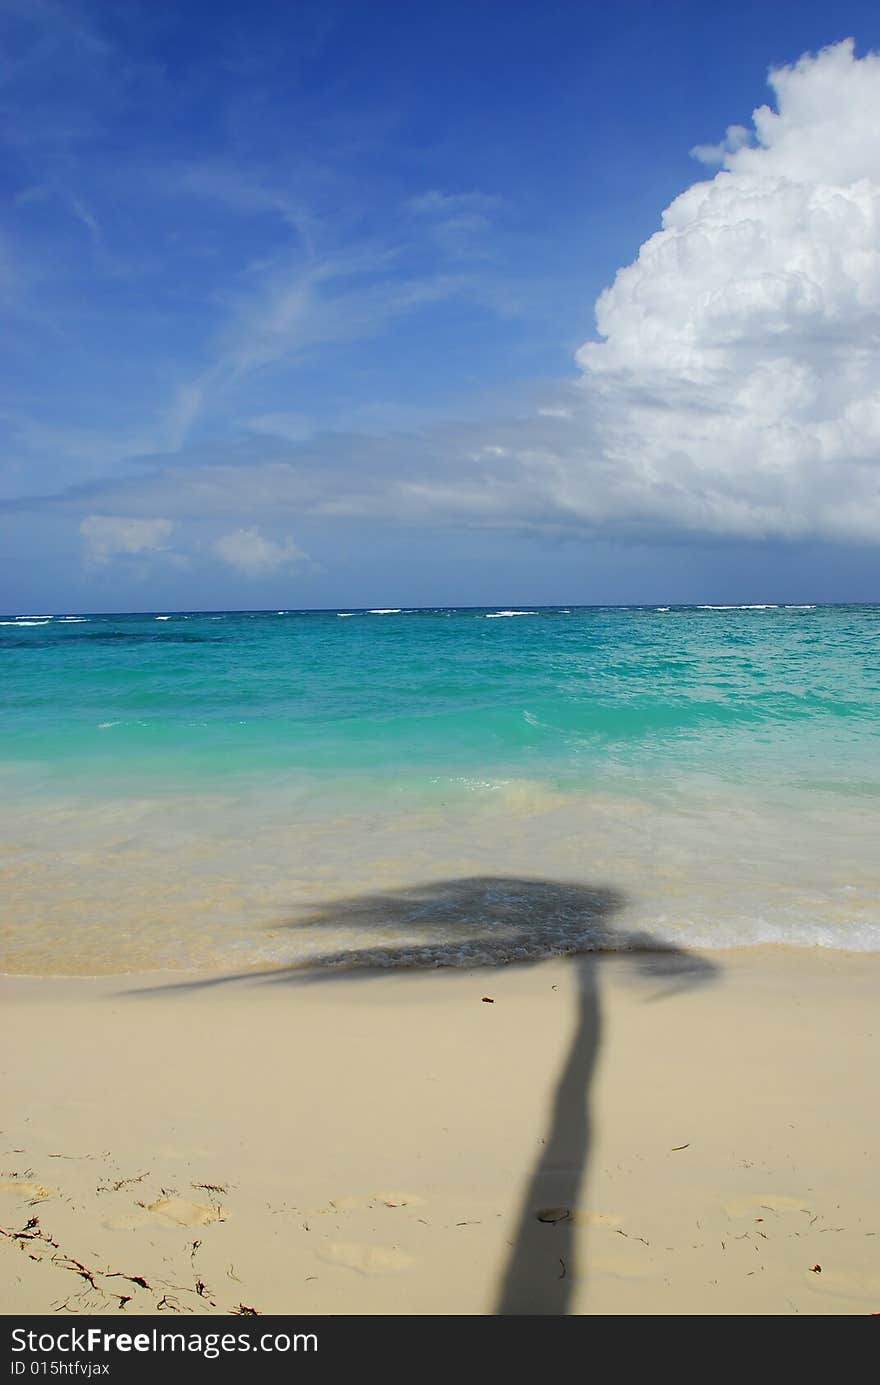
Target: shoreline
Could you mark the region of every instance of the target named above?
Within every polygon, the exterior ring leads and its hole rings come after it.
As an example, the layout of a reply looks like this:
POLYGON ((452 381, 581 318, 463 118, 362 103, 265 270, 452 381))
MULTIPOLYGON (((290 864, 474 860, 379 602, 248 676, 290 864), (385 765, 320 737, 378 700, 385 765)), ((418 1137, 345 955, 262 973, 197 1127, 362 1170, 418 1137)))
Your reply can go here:
POLYGON ((319 974, 253 973, 227 985, 202 975, 2 978, 4 1127, 0 1175, 0 1269, 5 1313, 78 1312, 230 1313, 243 1306, 267 1313, 838 1314, 880 1310, 880 1199, 871 1159, 880 1130, 875 1098, 880 1041, 875 1020, 880 954, 767 945, 681 955, 657 971, 656 954, 598 953, 505 967, 319 974), (15 1236, 37 1217, 30 1239, 15 1236))
MULTIPOLYGON (((650 943, 644 948, 628 946, 589 949, 579 953, 553 953, 537 958, 467 966, 450 964, 426 965, 393 963, 347 969, 342 963, 327 967, 311 966, 307 958, 296 964, 284 961, 243 963, 234 973, 217 967, 143 968, 103 972, 79 973, 0 972, 0 999, 6 987, 14 988, 43 985, 112 987, 114 983, 122 988, 119 994, 205 987, 245 985, 287 976, 301 978, 303 985, 333 978, 357 980, 364 974, 374 978, 466 975, 477 978, 481 973, 523 972, 536 966, 576 962, 578 958, 623 959, 645 952, 680 949, 659 936, 652 947, 653 935, 645 934, 650 943)), ((739 958, 756 963, 789 957, 828 959, 831 965, 845 965, 847 960, 880 958, 880 951, 870 948, 847 948, 812 942, 783 942, 774 940, 712 947, 702 945, 680 951, 710 960, 718 957, 720 967, 739 958)))

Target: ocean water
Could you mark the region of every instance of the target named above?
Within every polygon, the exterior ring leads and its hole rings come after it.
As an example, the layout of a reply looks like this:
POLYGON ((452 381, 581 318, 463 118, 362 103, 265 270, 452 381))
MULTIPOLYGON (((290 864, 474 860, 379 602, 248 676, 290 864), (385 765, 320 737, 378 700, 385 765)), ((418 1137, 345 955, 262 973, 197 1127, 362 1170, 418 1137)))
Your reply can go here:
POLYGON ((727 947, 761 942, 880 950, 880 606, 766 606, 544 608, 101 615, 8 615, 0 624, 2 682, 0 971, 35 974, 97 974, 159 968, 237 971, 306 963, 420 965, 514 959, 655 940, 681 947, 727 947))

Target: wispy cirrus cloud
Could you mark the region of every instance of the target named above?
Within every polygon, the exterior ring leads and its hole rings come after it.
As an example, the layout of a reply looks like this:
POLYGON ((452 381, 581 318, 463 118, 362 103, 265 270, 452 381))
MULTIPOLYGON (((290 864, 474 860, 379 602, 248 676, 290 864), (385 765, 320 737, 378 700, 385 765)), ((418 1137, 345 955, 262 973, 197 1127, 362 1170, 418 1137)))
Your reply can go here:
MULTIPOLYGON (((412 216, 392 179, 382 188, 371 173, 383 144, 363 112, 341 114, 297 87, 297 70, 318 56, 334 24, 319 6, 303 5, 283 20, 284 65, 275 64, 270 41, 273 15, 260 14, 261 48, 242 47, 235 25, 219 24, 208 38, 213 72, 233 75, 220 106, 184 89, 153 53, 154 40, 184 27, 180 18, 133 6, 118 23, 92 4, 10 0, 0 18, 9 58, 0 80, 0 110, 9 113, 4 136, 17 185, 5 219, 10 255, 15 261, 15 308, 20 338, 40 341, 56 415, 54 456, 76 474, 84 402, 92 395, 91 416, 103 415, 109 443, 121 432, 111 414, 125 405, 135 452, 177 451, 203 426, 219 427, 265 408, 266 378, 294 371, 302 360, 343 344, 374 339, 426 308, 449 301, 491 304, 493 293, 460 264, 464 240, 489 223, 491 199, 448 193, 442 205, 412 216), (268 82, 292 129, 308 128, 309 138, 267 139, 250 90, 266 101, 268 82), (66 409, 73 443, 65 459, 62 416, 66 409), (78 343, 72 369, 67 341, 78 343)), ((27 389, 15 405, 24 425, 45 422, 28 408, 27 389)), ((40 471, 40 452, 25 449, 25 461, 40 471)))
POLYGON ((492 246, 491 236, 493 219, 499 210, 499 199, 478 191, 468 192, 452 192, 430 189, 407 202, 409 211, 424 222, 433 240, 443 252, 453 258, 462 259, 491 254, 492 246))

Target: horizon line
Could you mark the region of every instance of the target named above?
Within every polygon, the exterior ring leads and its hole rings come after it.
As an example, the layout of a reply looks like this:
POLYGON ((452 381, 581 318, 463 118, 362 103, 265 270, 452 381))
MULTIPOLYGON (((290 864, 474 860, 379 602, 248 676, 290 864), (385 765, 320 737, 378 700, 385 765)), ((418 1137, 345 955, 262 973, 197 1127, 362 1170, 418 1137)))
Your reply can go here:
POLYGON ((264 608, 234 607, 151 608, 140 610, 73 610, 69 607, 39 613, 6 611, 3 618, 18 620, 53 619, 68 616, 79 616, 238 615, 286 615, 333 614, 345 611, 354 614, 402 614, 438 611, 498 611, 529 607, 523 614, 533 611, 600 610, 634 610, 643 609, 666 610, 707 609, 722 610, 820 608, 880 605, 880 598, 864 600, 810 601, 712 602, 680 601, 599 602, 513 603, 484 603, 465 605, 434 603, 422 606, 407 605, 399 607, 368 607, 348 605, 311 607, 264 608))

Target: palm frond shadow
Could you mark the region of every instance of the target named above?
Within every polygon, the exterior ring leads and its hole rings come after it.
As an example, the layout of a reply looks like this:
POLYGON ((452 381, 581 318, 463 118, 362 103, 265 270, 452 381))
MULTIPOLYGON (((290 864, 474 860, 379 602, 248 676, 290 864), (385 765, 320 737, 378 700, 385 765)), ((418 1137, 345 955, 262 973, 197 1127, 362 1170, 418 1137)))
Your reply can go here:
POLYGON ((574 1287, 584 1272, 577 1262, 576 1226, 578 1197, 585 1177, 591 1138, 589 1091, 601 1041, 601 1014, 598 972, 605 958, 623 955, 638 977, 652 984, 649 999, 713 980, 719 969, 704 958, 641 933, 615 929, 613 919, 626 902, 621 892, 605 886, 531 878, 479 876, 435 881, 387 892, 367 893, 324 903, 288 925, 301 936, 324 928, 383 940, 365 947, 356 945, 319 953, 285 967, 243 972, 156 989, 186 990, 238 981, 325 983, 344 976, 366 979, 399 970, 417 971, 530 965, 553 956, 571 956, 577 983, 577 1018, 574 1034, 554 1091, 547 1131, 525 1189, 509 1257, 498 1290, 495 1312, 504 1315, 562 1315, 569 1311, 574 1287))

